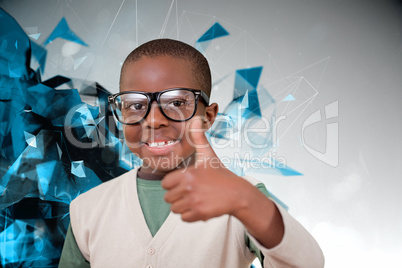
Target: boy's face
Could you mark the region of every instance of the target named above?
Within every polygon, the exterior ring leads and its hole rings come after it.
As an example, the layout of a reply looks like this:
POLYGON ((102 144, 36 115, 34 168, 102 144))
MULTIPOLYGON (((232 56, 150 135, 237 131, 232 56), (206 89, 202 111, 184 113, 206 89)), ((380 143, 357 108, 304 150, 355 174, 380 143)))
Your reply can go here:
MULTIPOLYGON (((140 123, 132 125, 122 125, 126 143, 132 152, 143 160, 143 164, 142 171, 148 173, 163 174, 183 165, 185 159, 192 162, 190 157, 194 154, 195 150, 192 145, 188 131, 188 127, 192 120, 181 122, 175 122, 165 117, 161 112, 155 100, 151 105, 151 111, 144 120, 140 123), (156 146, 151 143, 161 143, 164 142, 164 146, 156 146)), ((179 88, 202 89, 193 74, 191 63, 187 61, 177 59, 169 56, 149 57, 144 56, 137 61, 130 63, 125 67, 120 86, 120 92, 128 91, 157 92, 167 89, 174 88, 179 88)), ((200 100, 195 116, 201 116, 210 122, 203 124, 208 128, 213 122, 216 116, 218 108, 216 104, 213 104, 208 107, 200 100)))

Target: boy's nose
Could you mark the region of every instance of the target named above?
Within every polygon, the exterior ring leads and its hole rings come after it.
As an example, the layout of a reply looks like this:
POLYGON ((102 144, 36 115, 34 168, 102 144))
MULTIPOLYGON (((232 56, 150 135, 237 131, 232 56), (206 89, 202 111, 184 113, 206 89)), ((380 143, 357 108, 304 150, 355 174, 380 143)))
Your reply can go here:
POLYGON ((154 128, 159 128, 159 127, 168 125, 169 121, 162 113, 156 101, 153 101, 151 105, 150 111, 146 118, 145 117, 144 121, 147 127, 154 128))

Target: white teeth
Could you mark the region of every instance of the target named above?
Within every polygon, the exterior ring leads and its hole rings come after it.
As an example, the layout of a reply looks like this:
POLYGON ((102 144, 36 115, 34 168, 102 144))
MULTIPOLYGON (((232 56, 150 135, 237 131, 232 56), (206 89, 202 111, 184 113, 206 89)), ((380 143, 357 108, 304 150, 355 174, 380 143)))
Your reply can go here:
POLYGON ((148 143, 149 147, 156 147, 157 145, 157 143, 149 143, 149 145, 148 143))
POLYGON ((169 141, 165 142, 152 142, 148 143, 148 146, 151 147, 162 147, 167 145, 171 145, 175 143, 175 141, 169 141))

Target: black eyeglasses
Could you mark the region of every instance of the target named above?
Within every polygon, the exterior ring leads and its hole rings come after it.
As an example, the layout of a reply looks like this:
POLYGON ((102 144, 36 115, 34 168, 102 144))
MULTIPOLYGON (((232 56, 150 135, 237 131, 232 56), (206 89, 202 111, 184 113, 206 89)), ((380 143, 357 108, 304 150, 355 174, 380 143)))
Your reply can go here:
POLYGON ((196 112, 199 98, 207 105, 209 104, 209 98, 205 92, 199 90, 184 88, 175 88, 171 89, 167 89, 159 92, 147 92, 127 91, 108 96, 108 101, 111 106, 116 119, 123 124, 132 125, 140 122, 147 117, 151 109, 151 105, 153 101, 157 101, 160 110, 164 116, 173 121, 179 122, 188 120, 192 118, 196 112))

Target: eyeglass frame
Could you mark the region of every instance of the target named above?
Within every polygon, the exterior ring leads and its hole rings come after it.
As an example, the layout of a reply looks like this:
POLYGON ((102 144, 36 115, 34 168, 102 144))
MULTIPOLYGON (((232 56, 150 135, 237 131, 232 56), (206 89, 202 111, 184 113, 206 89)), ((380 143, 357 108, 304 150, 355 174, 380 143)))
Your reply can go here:
POLYGON ((190 120, 195 114, 197 110, 199 98, 200 96, 205 105, 209 106, 209 98, 207 94, 201 90, 196 89, 184 88, 171 88, 167 89, 157 92, 151 92, 131 91, 127 91, 121 92, 108 96, 108 103, 112 108, 113 113, 116 119, 121 123, 127 125, 134 125, 139 123, 143 121, 148 115, 151 109, 153 101, 156 101, 161 112, 166 118, 175 122, 182 122, 190 120), (195 98, 195 105, 193 113, 189 118, 183 120, 177 119, 173 119, 167 116, 163 110, 160 103, 160 95, 166 92, 173 91, 176 90, 184 90, 189 91, 193 93, 195 98), (134 123, 125 123, 119 120, 119 116, 117 114, 116 110, 115 101, 118 96, 125 95, 131 93, 140 94, 146 96, 148 100, 148 104, 147 110, 145 114, 142 119, 134 123))

